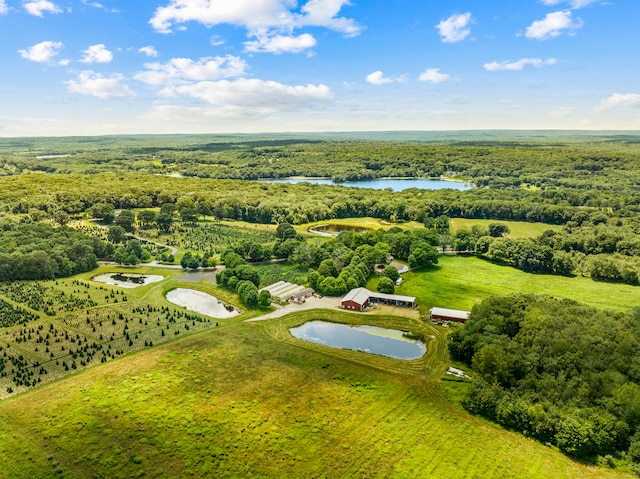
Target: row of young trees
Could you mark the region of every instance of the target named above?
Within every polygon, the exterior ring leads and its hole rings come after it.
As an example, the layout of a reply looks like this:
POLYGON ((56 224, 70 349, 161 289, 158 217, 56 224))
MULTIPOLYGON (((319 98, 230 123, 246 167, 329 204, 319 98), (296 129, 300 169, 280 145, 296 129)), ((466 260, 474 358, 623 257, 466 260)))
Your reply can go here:
POLYGON ((470 319, 450 335, 449 348, 452 358, 467 364, 475 371, 475 380, 464 401, 466 408, 543 442, 554 444, 569 455, 580 458, 626 451, 636 461, 640 461, 640 308, 626 313, 597 310, 569 300, 558 300, 543 296, 521 294, 504 297, 489 298, 473 308, 470 319))

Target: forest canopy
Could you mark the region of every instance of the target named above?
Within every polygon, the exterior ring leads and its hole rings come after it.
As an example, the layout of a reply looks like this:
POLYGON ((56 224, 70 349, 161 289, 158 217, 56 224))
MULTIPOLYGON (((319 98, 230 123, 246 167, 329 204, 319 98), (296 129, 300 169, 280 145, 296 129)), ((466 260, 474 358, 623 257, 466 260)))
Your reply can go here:
POLYGON ((527 294, 503 297, 491 297, 473 308, 469 321, 451 333, 449 347, 452 358, 472 366, 476 379, 463 402, 467 409, 546 443, 554 444, 569 455, 584 458, 640 448, 640 308, 625 313, 599 310, 571 301, 527 294))

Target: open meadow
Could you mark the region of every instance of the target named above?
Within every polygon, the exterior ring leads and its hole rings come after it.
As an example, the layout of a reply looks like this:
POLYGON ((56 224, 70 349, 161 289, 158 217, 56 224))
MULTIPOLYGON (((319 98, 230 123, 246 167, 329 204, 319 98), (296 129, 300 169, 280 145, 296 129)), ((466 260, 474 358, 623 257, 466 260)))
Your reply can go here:
MULTIPOLYGON (((575 300, 598 308, 625 310, 640 306, 640 291, 638 287, 616 283, 597 281, 590 278, 527 273, 511 267, 499 265, 471 256, 440 255, 438 264, 419 271, 411 271, 403 274, 404 283, 396 289, 397 293, 416 297, 421 310, 425 315, 432 306, 469 310, 476 304, 493 295, 505 295, 520 292, 528 292, 575 300)), ((378 279, 373 277, 368 283, 369 289, 375 290, 378 279)))
MULTIPOLYGON (((360 315, 315 310, 269 322, 238 323, 138 352, 0 403, 0 460, 3 465, 0 477, 12 478, 33 477, 312 477, 565 478, 627 477, 621 472, 574 462, 555 450, 470 415, 452 401, 439 379, 447 363, 445 331, 416 320, 403 320, 404 328, 434 336, 423 359, 412 361, 386 359, 355 352, 341 351, 292 339, 285 328, 312 318, 354 323, 366 320, 360 315)), ((398 327, 400 320, 378 315, 365 318, 377 325, 398 327)))

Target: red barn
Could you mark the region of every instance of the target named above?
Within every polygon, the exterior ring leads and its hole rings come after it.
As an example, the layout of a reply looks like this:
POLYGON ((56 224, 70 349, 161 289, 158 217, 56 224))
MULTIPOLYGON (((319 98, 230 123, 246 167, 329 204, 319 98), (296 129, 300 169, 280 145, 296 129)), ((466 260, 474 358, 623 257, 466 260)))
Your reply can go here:
POLYGON ((452 321, 463 323, 469 318, 470 312, 467 311, 450 309, 445 308, 433 307, 430 311, 431 320, 452 321))
POLYGON ((346 294, 342 300, 341 304, 343 308, 350 310, 359 311, 364 311, 368 305, 370 297, 368 289, 362 288, 355 288, 350 291, 346 294))

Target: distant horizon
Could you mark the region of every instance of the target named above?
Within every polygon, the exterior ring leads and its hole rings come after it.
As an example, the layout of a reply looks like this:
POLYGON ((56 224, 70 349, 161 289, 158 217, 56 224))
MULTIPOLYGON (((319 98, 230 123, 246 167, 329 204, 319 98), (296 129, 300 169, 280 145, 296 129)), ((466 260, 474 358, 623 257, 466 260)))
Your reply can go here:
POLYGON ((188 136, 201 137, 205 136, 220 137, 247 137, 270 136, 288 136, 303 137, 307 135, 312 136, 321 136, 352 135, 356 136, 367 135, 395 135, 404 134, 417 135, 426 134, 435 136, 440 135, 455 136, 453 135, 502 134, 513 135, 522 134, 524 138, 528 134, 556 136, 565 135, 595 136, 618 135, 640 135, 640 129, 634 130, 614 129, 610 130, 604 129, 595 130, 583 129, 470 129, 448 130, 390 130, 336 130, 314 131, 292 131, 218 132, 188 133, 175 132, 159 133, 128 133, 94 134, 81 135, 77 134, 61 135, 46 135, 0 136, 0 140, 5 140, 27 138, 35 139, 42 138, 107 138, 111 137, 162 136, 166 137, 173 136, 188 136))
POLYGON ((627 0, 524 0, 519 2, 459 0, 451 1, 353 2, 346 0, 273 0, 254 2, 247 0, 151 0, 131 3, 123 0, 0 0, 0 67, 0 137, 47 137, 146 134, 256 134, 268 132, 424 131, 477 131, 479 126, 493 130, 640 131, 640 65, 634 58, 632 46, 640 44, 640 3, 627 0))

